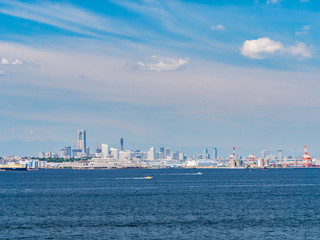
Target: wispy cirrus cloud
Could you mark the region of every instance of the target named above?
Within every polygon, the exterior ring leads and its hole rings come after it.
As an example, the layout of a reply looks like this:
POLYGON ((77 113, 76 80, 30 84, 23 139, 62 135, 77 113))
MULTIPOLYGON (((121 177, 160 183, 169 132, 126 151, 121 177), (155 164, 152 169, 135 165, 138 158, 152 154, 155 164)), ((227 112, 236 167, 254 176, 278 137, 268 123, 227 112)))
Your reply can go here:
POLYGON ((272 40, 272 39, 266 37, 252 40, 246 40, 241 48, 241 54, 249 58, 256 59, 263 59, 276 53, 289 53, 290 55, 297 56, 301 58, 308 58, 312 57, 311 50, 310 52, 310 47, 307 47, 306 44, 302 43, 303 42, 298 42, 294 45, 290 46, 284 46, 281 42, 272 40))
POLYGON ((49 25, 80 34, 91 36, 101 36, 106 33, 128 37, 132 35, 133 31, 130 32, 123 22, 120 23, 117 19, 108 16, 101 16, 97 14, 73 5, 64 3, 55 3, 47 1, 41 1, 30 3, 14 0, 3 0, 1 3, 0 13, 37 22, 43 23, 49 25), (121 31, 117 26, 121 25, 121 31))
POLYGON ((138 68, 142 70, 161 71, 166 71, 175 70, 189 63, 190 60, 187 58, 175 58, 163 57, 154 55, 151 59, 144 61, 139 61, 137 64, 138 68))
POLYGON ((311 27, 308 25, 304 26, 303 26, 300 31, 298 31, 294 34, 299 35, 303 35, 308 34, 311 27))

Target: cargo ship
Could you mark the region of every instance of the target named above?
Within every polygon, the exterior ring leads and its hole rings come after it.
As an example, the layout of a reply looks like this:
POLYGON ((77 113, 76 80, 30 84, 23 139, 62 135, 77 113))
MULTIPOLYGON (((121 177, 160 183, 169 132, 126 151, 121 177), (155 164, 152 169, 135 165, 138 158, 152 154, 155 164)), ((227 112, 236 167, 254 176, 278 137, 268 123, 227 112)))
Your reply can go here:
POLYGON ((19 163, 17 164, 12 164, 4 165, 0 165, 0 171, 26 171, 28 170, 27 165, 23 166, 19 163))

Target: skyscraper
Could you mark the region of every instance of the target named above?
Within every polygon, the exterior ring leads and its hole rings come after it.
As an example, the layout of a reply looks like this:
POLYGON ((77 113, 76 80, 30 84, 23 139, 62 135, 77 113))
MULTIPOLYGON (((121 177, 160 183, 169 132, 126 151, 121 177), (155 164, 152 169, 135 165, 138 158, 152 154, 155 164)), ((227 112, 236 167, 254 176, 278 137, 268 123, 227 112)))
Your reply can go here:
POLYGON ((170 148, 164 148, 164 157, 163 155, 164 159, 167 159, 168 155, 169 157, 170 152, 170 148))
POLYGON ((77 146, 77 148, 82 150, 82 153, 87 153, 86 142, 86 131, 82 129, 83 130, 78 130, 77 146))
POLYGON ((120 143, 121 147, 120 150, 123 151, 123 149, 124 139, 122 138, 120 138, 120 143))
POLYGON ((155 148, 154 147, 150 148, 150 149, 148 153, 148 160, 155 160, 156 159, 156 155, 155 148))

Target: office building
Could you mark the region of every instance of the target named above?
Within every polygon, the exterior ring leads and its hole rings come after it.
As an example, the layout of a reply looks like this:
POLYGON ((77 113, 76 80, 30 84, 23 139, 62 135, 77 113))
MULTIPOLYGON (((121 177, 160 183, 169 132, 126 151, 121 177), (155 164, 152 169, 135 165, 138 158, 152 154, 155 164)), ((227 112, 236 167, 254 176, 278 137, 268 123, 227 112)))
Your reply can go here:
POLYGON ((77 144, 77 148, 82 150, 82 154, 83 153, 87 154, 86 137, 86 131, 82 129, 83 130, 78 130, 77 144))
POLYGON ((150 148, 150 149, 148 153, 148 160, 155 160, 156 158, 156 152, 154 147, 150 148))
POLYGON ((102 144, 101 147, 101 154, 102 158, 108 158, 110 152, 109 147, 107 144, 102 144))
POLYGON ((163 157, 165 159, 167 159, 170 154, 170 148, 164 148, 164 152, 163 157))

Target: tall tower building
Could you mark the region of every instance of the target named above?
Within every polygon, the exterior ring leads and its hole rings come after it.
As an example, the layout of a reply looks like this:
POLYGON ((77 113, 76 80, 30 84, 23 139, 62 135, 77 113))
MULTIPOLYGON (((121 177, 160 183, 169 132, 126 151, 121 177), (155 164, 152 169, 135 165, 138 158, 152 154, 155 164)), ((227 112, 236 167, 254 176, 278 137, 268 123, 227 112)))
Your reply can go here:
POLYGON ((164 159, 168 159, 167 158, 170 154, 170 148, 164 148, 164 157, 163 155, 164 159))
POLYGON ((123 149, 124 139, 122 138, 120 138, 120 143, 121 147, 120 150, 123 151, 124 147, 123 149))
POLYGON ((150 149, 148 153, 148 160, 155 160, 156 158, 156 152, 154 147, 150 148, 150 149))
POLYGON ((86 153, 87 152, 86 143, 86 131, 82 129, 83 130, 78 130, 77 144, 77 148, 82 150, 82 153, 86 153))

